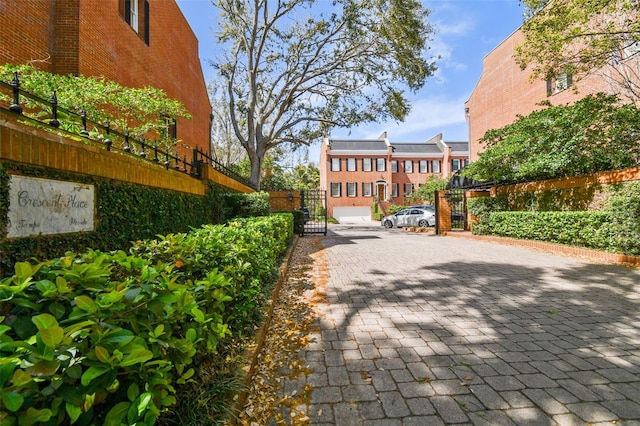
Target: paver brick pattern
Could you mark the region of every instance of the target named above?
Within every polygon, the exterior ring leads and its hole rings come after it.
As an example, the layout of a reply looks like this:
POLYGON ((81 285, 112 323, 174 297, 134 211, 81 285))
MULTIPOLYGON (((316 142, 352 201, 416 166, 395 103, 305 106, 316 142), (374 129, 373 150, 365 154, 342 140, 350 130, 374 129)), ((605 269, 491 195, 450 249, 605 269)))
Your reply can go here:
POLYGON ((303 237, 323 239, 323 256, 329 269, 324 302, 318 306, 318 332, 313 335, 312 343, 300 353, 312 370, 300 383, 306 382, 314 388, 306 410, 312 425, 428 425, 451 424, 496 425, 574 425, 597 424, 640 425, 640 270, 620 266, 600 265, 538 251, 471 240, 405 232, 374 227, 341 225, 332 227, 326 237, 303 237))

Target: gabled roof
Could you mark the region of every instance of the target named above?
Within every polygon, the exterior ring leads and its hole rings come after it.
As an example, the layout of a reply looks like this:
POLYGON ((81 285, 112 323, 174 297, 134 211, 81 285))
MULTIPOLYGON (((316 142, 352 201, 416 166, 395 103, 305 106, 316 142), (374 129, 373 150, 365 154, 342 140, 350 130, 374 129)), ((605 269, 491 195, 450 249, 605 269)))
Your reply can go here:
POLYGON ((446 146, 447 145, 452 148, 452 152, 459 152, 468 153, 469 151, 469 142, 446 142, 446 146))
POLYGON ((347 151, 375 151, 377 150, 387 152, 388 148, 384 140, 334 140, 330 140, 330 145, 331 151, 338 151, 342 150, 347 151))
POLYGON ((441 153, 442 151, 437 144, 433 143, 392 143, 393 154, 422 154, 441 153))

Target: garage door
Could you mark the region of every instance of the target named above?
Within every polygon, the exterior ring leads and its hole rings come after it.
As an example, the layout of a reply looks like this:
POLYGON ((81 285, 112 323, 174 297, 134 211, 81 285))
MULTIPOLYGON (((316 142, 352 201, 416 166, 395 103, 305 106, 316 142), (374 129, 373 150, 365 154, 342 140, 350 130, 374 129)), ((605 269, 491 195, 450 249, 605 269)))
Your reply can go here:
POLYGON ((333 207, 333 216, 338 222, 343 223, 354 223, 371 222, 371 207, 355 207, 333 207))

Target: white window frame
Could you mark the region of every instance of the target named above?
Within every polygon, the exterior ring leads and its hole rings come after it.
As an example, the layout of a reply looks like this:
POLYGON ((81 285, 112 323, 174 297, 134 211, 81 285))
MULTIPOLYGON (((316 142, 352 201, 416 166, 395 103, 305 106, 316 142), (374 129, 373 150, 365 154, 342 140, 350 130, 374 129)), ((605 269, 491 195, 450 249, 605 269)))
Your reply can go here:
POLYGON ((420 160, 419 163, 419 173, 428 173, 428 161, 426 160, 420 160))
POLYGON ((347 182, 347 193, 347 197, 349 197, 354 198, 352 197, 357 197, 357 183, 353 182, 347 182))
POLYGON ((412 183, 405 183, 403 186, 404 192, 404 196, 407 197, 411 196, 412 195, 414 191, 414 187, 412 183))
POLYGON ((371 158, 363 158, 362 161, 362 171, 366 171, 368 172, 372 171, 372 163, 371 158))
POLYGON ((391 172, 393 173, 397 173, 398 171, 398 161, 396 160, 391 160, 391 172))
POLYGON ((362 196, 365 197, 372 197, 373 191, 373 183, 371 182, 362 182, 362 196))
POLYGON ((331 171, 336 172, 341 171, 341 163, 340 158, 332 158, 331 161, 331 171))
POLYGON ((376 171, 386 171, 386 159, 384 158, 377 158, 376 161, 376 171))
POLYGON ((397 183, 392 183, 392 192, 391 197, 398 197, 399 195, 399 184, 397 183))
POLYGON ((133 30, 137 33, 139 32, 139 0, 130 0, 130 25, 133 30))
POLYGON ((357 171, 357 163, 355 158, 347 158, 346 161, 346 170, 352 172, 357 171))
POLYGON ((462 163, 463 162, 459 159, 452 159, 452 171, 455 172, 461 169, 462 163))
POLYGON ((405 160, 403 166, 405 174, 406 173, 413 173, 413 161, 411 160, 405 160))
POLYGON ((441 164, 440 160, 432 160, 432 168, 431 166, 432 173, 441 173, 441 164))
POLYGON ((331 197, 341 197, 341 183, 339 182, 335 183, 331 182, 330 187, 331 197))

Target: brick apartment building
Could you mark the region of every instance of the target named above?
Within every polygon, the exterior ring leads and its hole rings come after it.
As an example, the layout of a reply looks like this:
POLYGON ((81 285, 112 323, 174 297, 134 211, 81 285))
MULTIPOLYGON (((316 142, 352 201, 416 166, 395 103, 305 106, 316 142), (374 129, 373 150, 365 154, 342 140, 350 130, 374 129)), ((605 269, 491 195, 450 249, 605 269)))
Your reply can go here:
POLYGON ((469 163, 469 150, 467 142, 445 142, 440 134, 424 142, 418 143, 390 143, 385 132, 376 140, 353 140, 323 139, 320 154, 320 188, 327 191, 327 215, 341 222, 370 222, 372 205, 378 200, 385 206, 405 203, 405 197, 408 197, 432 175, 446 178, 469 163))
MULTIPOLYGON (((548 80, 530 81, 530 69, 522 70, 514 58, 515 47, 525 39, 523 34, 519 28, 484 57, 483 64, 483 71, 469 99, 465 104, 465 111, 469 129, 470 160, 475 161, 484 147, 478 142, 488 130, 501 128, 515 121, 518 115, 524 116, 542 108, 539 103, 547 100, 553 105, 571 104, 589 95, 600 92, 609 93, 616 93, 616 87, 612 85, 605 69, 581 79, 577 89, 572 83, 571 76, 564 75, 548 80)), ((637 51, 622 51, 621 56, 634 56, 637 61, 637 51)))
POLYGON ((128 87, 152 86, 164 90, 169 97, 181 101, 192 116, 190 120, 180 120, 175 127, 175 136, 192 148, 197 146, 209 150, 209 120, 211 108, 198 54, 198 40, 174 0, 0 0, 0 63, 31 64, 42 70, 54 73, 102 77, 128 87))

